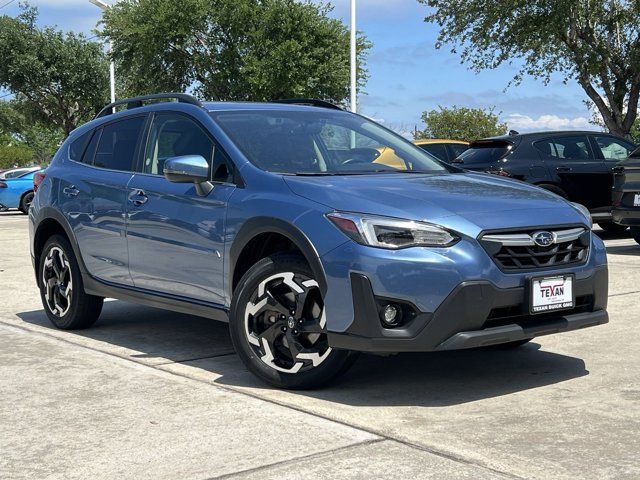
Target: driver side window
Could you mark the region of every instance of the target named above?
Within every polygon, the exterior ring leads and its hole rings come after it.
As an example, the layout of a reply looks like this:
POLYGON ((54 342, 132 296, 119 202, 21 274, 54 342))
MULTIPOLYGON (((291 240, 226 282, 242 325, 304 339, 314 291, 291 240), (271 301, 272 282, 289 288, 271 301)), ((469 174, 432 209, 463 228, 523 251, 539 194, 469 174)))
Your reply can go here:
POLYGON ((164 163, 169 157, 188 155, 200 155, 206 159, 211 167, 214 151, 214 143, 206 132, 194 121, 183 115, 171 113, 162 113, 155 116, 149 133, 149 137, 141 172, 158 175, 163 175, 164 163))

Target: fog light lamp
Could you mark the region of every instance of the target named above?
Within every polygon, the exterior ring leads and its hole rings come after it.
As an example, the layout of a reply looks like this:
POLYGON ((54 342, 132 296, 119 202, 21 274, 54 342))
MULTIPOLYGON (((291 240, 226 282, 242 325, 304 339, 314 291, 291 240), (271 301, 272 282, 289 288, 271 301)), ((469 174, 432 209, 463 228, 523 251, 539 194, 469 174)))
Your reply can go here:
POLYGON ((388 304, 383 308, 382 315, 382 321, 385 326, 389 327, 393 327, 399 325, 401 318, 401 309, 397 306, 393 304, 388 304))

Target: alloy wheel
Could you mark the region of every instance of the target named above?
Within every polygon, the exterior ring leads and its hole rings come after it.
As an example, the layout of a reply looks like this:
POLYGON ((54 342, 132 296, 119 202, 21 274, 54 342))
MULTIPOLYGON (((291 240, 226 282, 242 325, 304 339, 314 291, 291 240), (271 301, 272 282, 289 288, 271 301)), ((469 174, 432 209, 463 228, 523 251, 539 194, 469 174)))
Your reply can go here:
POLYGON ((261 282, 253 293, 245 309, 244 324, 246 337, 254 352, 265 364, 278 371, 286 373, 296 373, 317 367, 328 357, 331 352, 325 331, 326 319, 324 306, 318 284, 315 280, 290 272, 274 274, 261 282))
POLYGON ((71 306, 73 287, 71 272, 71 267, 68 258, 62 249, 54 245, 48 252, 42 270, 42 279, 43 283, 45 300, 50 311, 59 317, 63 317, 69 310, 71 306))

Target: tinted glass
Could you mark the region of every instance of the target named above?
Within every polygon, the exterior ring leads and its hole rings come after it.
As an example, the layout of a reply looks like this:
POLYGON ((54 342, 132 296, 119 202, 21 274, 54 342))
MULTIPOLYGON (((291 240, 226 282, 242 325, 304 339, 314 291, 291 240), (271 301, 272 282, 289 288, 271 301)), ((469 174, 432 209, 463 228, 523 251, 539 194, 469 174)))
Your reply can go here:
POLYGON ((535 143, 535 147, 544 155, 554 157, 561 159, 581 161, 579 160, 588 160, 592 158, 591 153, 586 136, 569 136, 565 137, 556 137, 539 141, 535 143))
POLYGON ((81 161, 81 159, 93 131, 88 131, 83 134, 71 143, 69 147, 69 159, 76 161, 81 161))
POLYGON ((150 131, 142 171, 146 173, 162 175, 165 161, 171 157, 187 155, 199 155, 203 157, 211 164, 214 148, 213 142, 209 136, 195 121, 183 115, 169 114, 156 114, 150 131))
POLYGON ((101 135, 102 129, 99 129, 94 132, 84 152, 80 161, 86 164, 93 165, 93 163, 98 143, 101 135))
POLYGON ((594 137, 602 153, 605 160, 618 162, 627 158, 633 149, 631 145, 623 141, 607 136, 596 136, 594 137))
POLYGON ((453 158, 457 158, 458 157, 464 152, 468 149, 468 146, 463 144, 449 144, 449 146, 452 152, 453 156, 453 158))
POLYGON ((492 146, 489 144, 486 145, 469 148, 460 154, 458 158, 462 160, 465 165, 480 164, 488 164, 498 160, 507 155, 510 150, 507 146, 492 146))
POLYGON ((109 124, 104 127, 98 144, 95 156, 94 163, 97 167, 124 171, 128 171, 132 170, 136 147, 145 119, 145 117, 133 117, 109 124))
POLYGON ((224 152, 220 148, 216 148, 214 155, 212 180, 216 182, 230 183, 234 183, 234 173, 233 164, 224 152))
POLYGON ((362 117, 332 110, 318 111, 257 110, 253 111, 234 111, 216 112, 211 115, 250 161, 263 170, 279 173, 296 174, 337 174, 388 173, 400 171, 418 171, 432 173, 447 172, 445 168, 430 155, 403 138, 362 117))
POLYGON ((447 155, 446 146, 442 144, 422 144, 424 145, 419 145, 422 149, 433 155, 437 158, 443 161, 448 161, 447 155))

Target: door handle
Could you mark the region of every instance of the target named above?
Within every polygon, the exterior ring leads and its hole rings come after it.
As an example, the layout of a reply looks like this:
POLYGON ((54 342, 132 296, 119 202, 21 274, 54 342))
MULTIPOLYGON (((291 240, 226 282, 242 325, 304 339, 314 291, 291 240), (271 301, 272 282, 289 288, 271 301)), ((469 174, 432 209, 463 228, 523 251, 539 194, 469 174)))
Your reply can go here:
POLYGON ((63 194, 69 197, 74 197, 78 195, 80 193, 78 189, 73 185, 63 188, 63 194))
POLYGON ((561 173, 568 173, 572 171, 572 168, 570 167, 564 166, 560 166, 556 168, 556 172, 561 173))
POLYGON ((147 196, 143 190, 134 190, 129 196, 128 198, 131 203, 137 206, 140 206, 144 204, 148 201, 148 197, 147 196))

